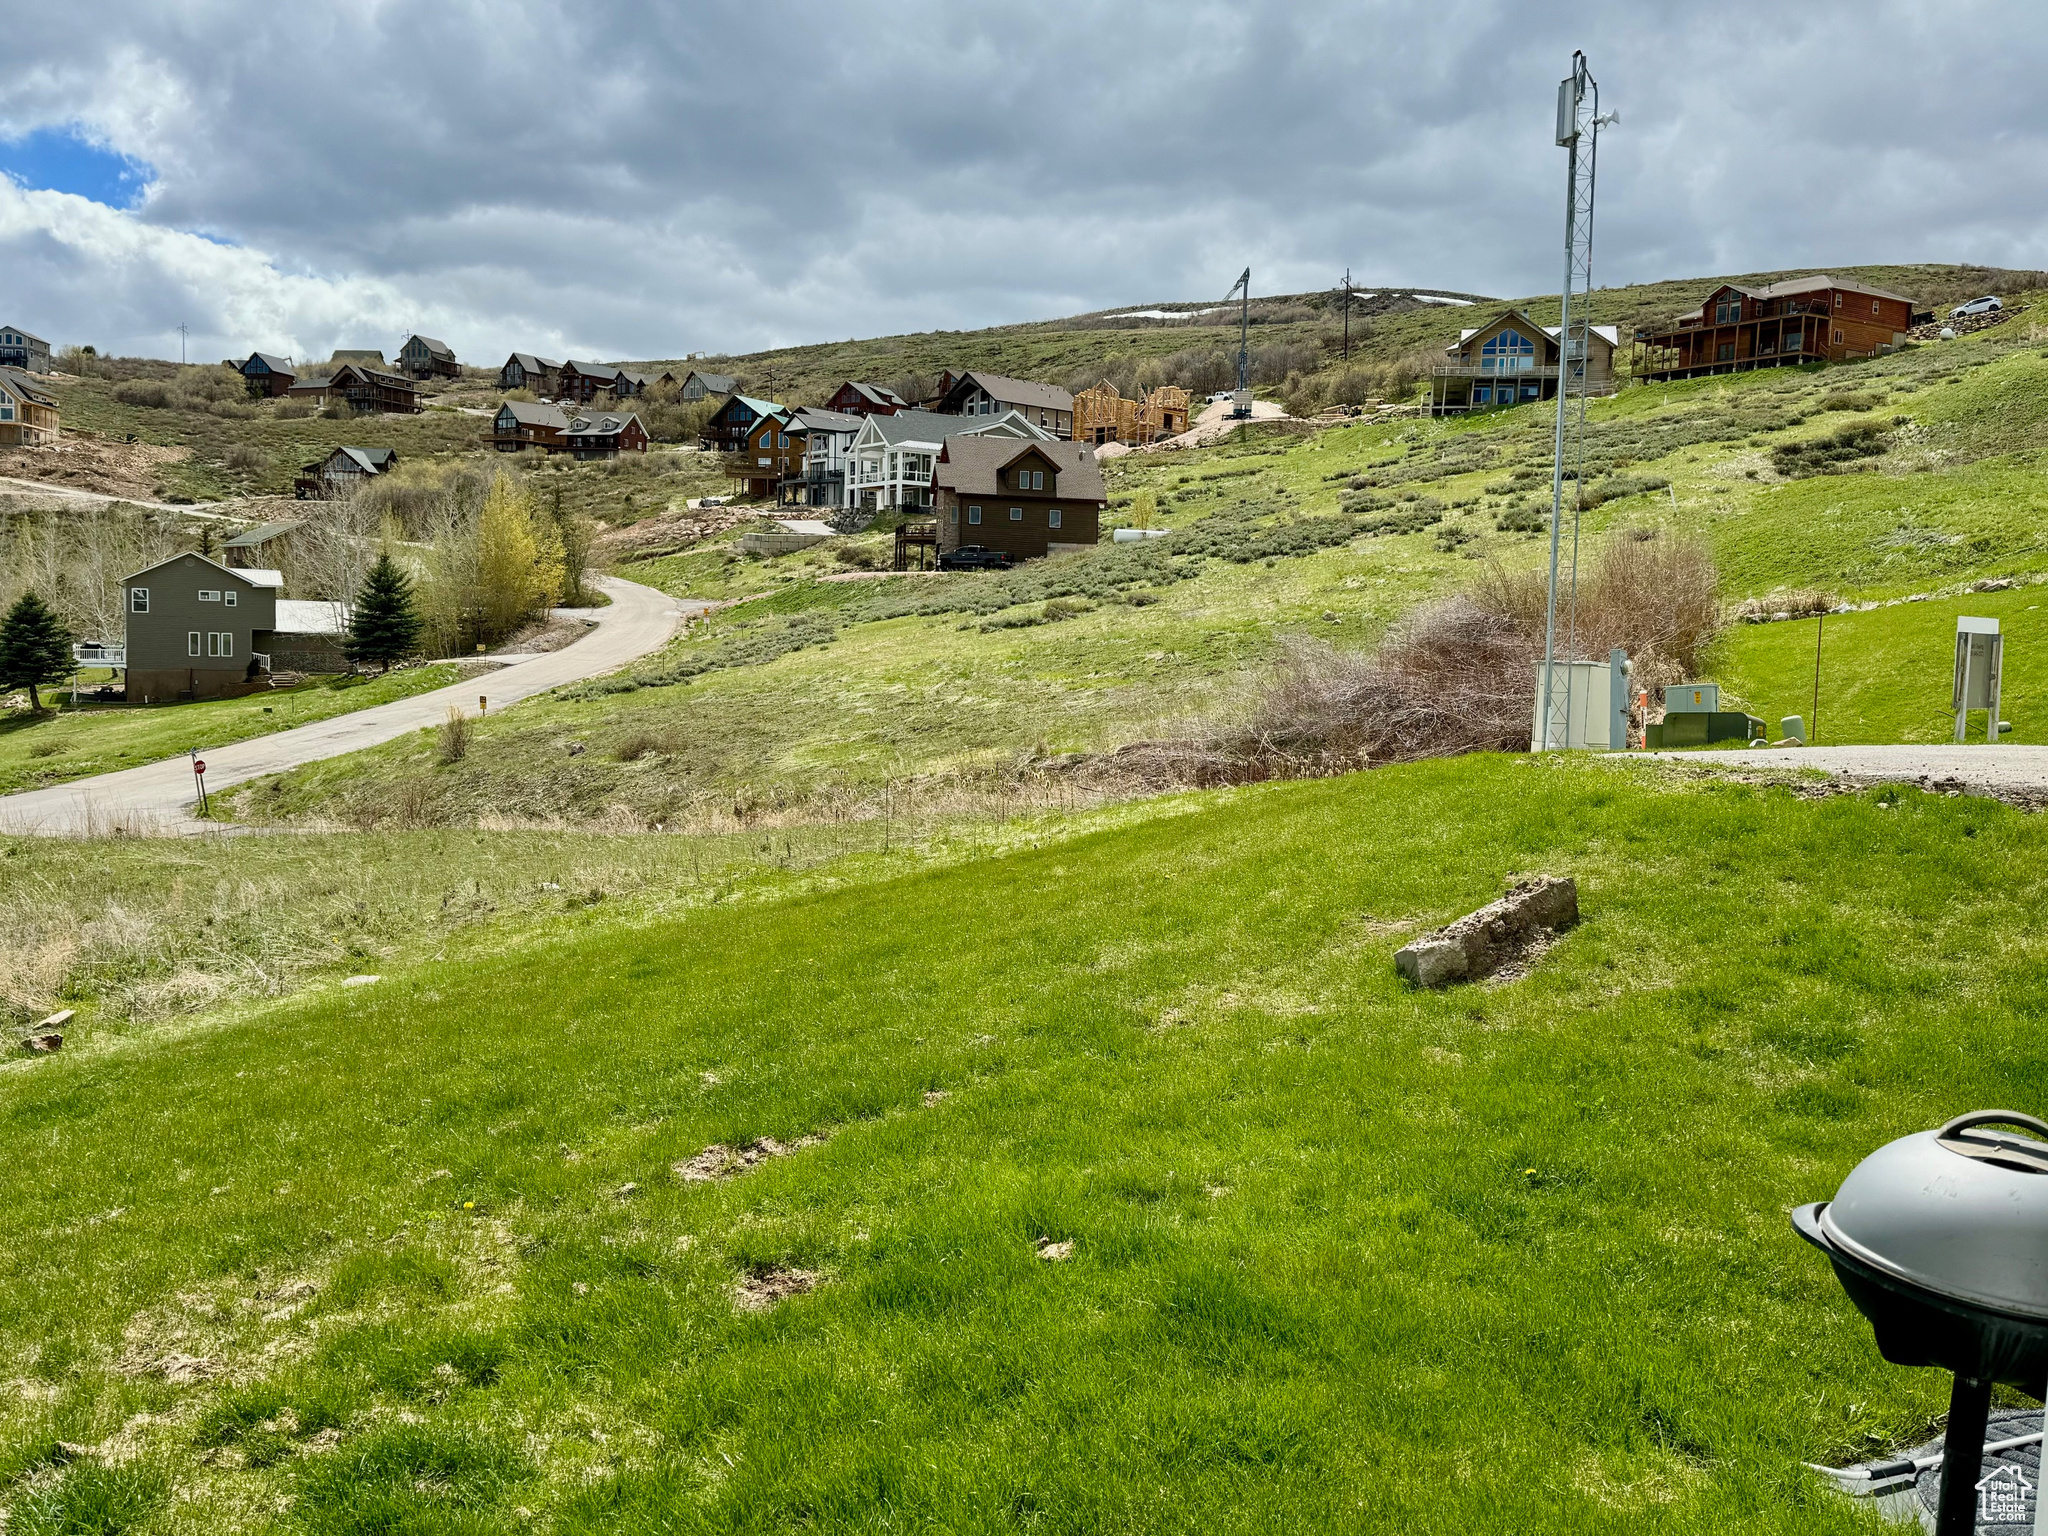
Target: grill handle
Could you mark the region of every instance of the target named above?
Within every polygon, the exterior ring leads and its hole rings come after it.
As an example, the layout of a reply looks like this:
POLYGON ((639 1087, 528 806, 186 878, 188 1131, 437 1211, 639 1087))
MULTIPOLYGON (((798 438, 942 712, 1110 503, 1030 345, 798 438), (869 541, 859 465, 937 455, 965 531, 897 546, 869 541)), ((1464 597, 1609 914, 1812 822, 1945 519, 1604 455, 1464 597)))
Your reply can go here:
POLYGON ((2029 1129, 2048 1141, 2048 1122, 2020 1112, 1994 1109, 1976 1111, 1954 1118, 1938 1129, 1937 1136, 1946 1139, 1953 1133, 1985 1125, 2008 1125, 2029 1129))
POLYGON ((1936 1131, 1936 1141, 1951 1152, 2025 1172, 2048 1173, 2048 1123, 2020 1112, 2001 1110, 1982 1110, 1956 1117, 1936 1131), (2002 1136, 1990 1142, 1973 1138, 1964 1139, 1963 1132, 1986 1126, 2013 1126, 2033 1132, 2043 1139, 2040 1143, 2002 1136))

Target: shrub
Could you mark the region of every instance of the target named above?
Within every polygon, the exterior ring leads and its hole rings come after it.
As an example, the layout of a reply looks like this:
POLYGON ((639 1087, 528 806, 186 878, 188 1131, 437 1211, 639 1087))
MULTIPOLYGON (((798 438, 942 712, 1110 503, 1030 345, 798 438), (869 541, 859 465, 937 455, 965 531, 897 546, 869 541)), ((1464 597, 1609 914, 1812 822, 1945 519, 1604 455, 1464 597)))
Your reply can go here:
POLYGON ((449 706, 437 734, 436 755, 441 764, 452 764, 463 760, 468 753, 470 732, 468 718, 458 706, 449 706))
POLYGON ((118 402, 133 406, 152 408, 164 408, 173 404, 173 393, 167 382, 151 379, 136 379, 116 385, 111 393, 118 402))
POLYGON ((272 462, 269 455, 260 449, 248 444, 236 444, 229 448, 223 460, 228 469, 241 471, 260 472, 268 470, 272 462))
POLYGON ((1882 403, 1882 394, 1852 391, 1836 391, 1825 396, 1819 401, 1817 409, 1823 412, 1844 411, 1861 412, 1870 410, 1882 403))
POLYGON ((1890 448, 1890 439, 1881 423, 1867 420, 1846 426, 1831 434, 1800 442, 1780 444, 1772 449, 1773 466, 1780 474, 1794 478, 1841 472, 1860 461, 1881 456, 1890 448))

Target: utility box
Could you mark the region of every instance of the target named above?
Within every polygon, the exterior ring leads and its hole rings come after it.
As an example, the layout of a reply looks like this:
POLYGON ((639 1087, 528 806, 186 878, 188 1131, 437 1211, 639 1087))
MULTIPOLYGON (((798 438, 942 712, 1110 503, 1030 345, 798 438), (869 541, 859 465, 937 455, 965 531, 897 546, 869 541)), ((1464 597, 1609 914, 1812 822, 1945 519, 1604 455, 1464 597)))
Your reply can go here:
POLYGON ((1251 417, 1253 398, 1251 390, 1238 390, 1233 392, 1232 401, 1231 419, 1245 419, 1251 417))
POLYGON ((1982 708, 1988 711, 1987 740, 1995 744, 2000 738, 2000 697, 2002 678, 2002 637, 1997 619, 1966 616, 1957 616, 1952 702, 1955 718, 1954 741, 1964 742, 1969 711, 1982 708))
POLYGON ((1714 714, 1720 711, 1718 685, 1710 683, 1685 683, 1664 687, 1663 699, 1666 716, 1678 713, 1714 714))
POLYGON ((1532 718, 1531 751, 1556 750, 1627 750, 1628 686, 1630 663, 1617 648, 1606 662, 1562 661, 1552 662, 1550 739, 1546 742, 1544 710, 1543 662, 1536 663, 1537 683, 1532 718))

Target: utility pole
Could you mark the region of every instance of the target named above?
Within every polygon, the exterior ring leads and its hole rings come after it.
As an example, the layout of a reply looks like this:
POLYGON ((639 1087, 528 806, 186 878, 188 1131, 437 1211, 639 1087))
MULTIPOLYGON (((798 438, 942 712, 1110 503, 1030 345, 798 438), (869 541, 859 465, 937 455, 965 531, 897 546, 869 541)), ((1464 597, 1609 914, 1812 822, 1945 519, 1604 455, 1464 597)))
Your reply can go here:
POLYGON ((1231 419, 1242 419, 1251 417, 1251 389, 1249 380, 1248 321, 1250 268, 1248 267, 1226 295, 1225 304, 1242 292, 1240 347, 1237 354, 1236 383, 1231 419))
POLYGON ((1351 304, 1352 284, 1347 265, 1343 287, 1343 359, 1348 367, 1350 355, 1349 316, 1351 304))
POLYGON ((182 321, 177 328, 181 338, 181 366, 186 364, 186 342, 189 328, 182 321))
POLYGON ((1559 84, 1555 142, 1569 151, 1564 283, 1561 293, 1553 473, 1553 497, 1544 658, 1540 687, 1540 731, 1532 742, 1533 750, 1551 750, 1569 745, 1570 680, 1561 691, 1557 687, 1559 590, 1564 481, 1568 450, 1575 447, 1572 559, 1567 579, 1565 661, 1576 659, 1576 581, 1583 486, 1578 477, 1583 467, 1595 178, 1598 128, 1615 119, 1599 115, 1598 87, 1582 51, 1574 51, 1571 75, 1559 84))

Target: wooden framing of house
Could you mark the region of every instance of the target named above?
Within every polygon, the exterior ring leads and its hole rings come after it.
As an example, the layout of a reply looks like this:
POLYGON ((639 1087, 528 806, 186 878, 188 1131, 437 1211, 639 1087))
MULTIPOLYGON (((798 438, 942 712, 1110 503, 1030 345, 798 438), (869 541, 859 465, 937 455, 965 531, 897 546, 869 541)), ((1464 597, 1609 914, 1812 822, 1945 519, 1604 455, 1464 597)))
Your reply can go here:
POLYGON ((1188 391, 1177 386, 1160 386, 1135 399, 1123 397, 1114 384, 1106 380, 1073 396, 1073 439, 1095 445, 1117 442, 1136 446, 1156 442, 1188 431, 1191 397, 1188 391))
POLYGON ((1709 293, 1698 308, 1664 325, 1637 329, 1632 370, 1638 381, 1679 379, 1773 367, 1854 360, 1888 353, 1905 344, 1914 313, 1910 299, 1822 273, 1753 289, 1725 283, 1709 293))

